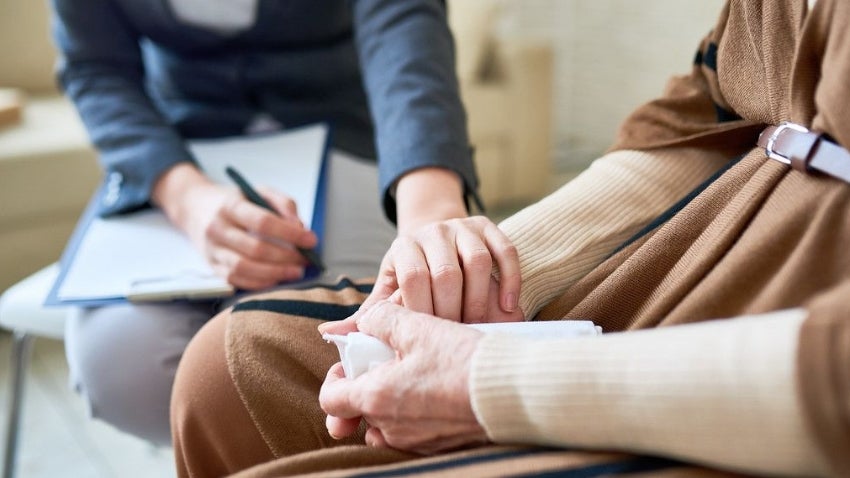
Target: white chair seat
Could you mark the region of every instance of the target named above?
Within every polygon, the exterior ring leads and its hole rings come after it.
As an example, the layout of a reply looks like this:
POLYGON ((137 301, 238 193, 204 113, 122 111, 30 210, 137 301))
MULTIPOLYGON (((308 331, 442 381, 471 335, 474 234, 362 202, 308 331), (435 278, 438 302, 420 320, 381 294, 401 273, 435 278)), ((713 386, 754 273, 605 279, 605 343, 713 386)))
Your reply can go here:
POLYGON ((58 264, 52 264, 12 286, 0 296, 0 327, 13 331, 24 332, 28 334, 56 339, 63 339, 65 322, 68 311, 68 307, 44 307, 43 303, 59 271, 58 264))

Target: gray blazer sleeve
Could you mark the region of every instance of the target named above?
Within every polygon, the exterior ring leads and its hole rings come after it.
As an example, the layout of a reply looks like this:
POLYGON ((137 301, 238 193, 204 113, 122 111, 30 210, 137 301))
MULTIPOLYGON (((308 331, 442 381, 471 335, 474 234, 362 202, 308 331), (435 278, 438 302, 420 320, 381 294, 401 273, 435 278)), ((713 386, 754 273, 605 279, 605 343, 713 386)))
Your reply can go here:
POLYGON ((99 151, 101 164, 105 170, 106 185, 100 199, 101 215, 109 215, 148 206, 153 185, 164 171, 180 161, 193 161, 178 133, 164 121, 144 90, 144 73, 138 34, 111 0, 52 0, 54 11, 53 33, 60 52, 58 75, 61 86, 76 106, 94 144, 99 151))
POLYGON ((419 168, 433 166, 443 167, 457 172, 463 181, 467 197, 472 196, 481 208, 476 192, 478 184, 466 127, 466 116, 460 97, 455 71, 454 44, 447 22, 445 1, 438 0, 352 0, 355 34, 366 89, 375 126, 380 176, 380 187, 385 211, 390 220, 395 220, 396 208, 390 189, 403 174, 419 168))

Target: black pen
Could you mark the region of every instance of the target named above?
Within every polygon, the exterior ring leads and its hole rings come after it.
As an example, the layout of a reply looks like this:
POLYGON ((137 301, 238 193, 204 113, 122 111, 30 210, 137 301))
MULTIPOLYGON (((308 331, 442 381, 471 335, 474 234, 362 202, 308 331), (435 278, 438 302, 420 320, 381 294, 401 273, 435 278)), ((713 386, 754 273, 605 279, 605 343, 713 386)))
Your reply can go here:
MULTIPOLYGON (((258 194, 250 184, 246 181, 244 177, 240 174, 231 166, 226 166, 226 174, 235 182, 240 189, 243 195, 252 203, 266 209, 275 214, 279 214, 263 197, 258 194)), ((318 254, 313 250, 295 246, 299 253, 312 264, 316 266, 320 272, 324 271, 325 267, 318 254)))

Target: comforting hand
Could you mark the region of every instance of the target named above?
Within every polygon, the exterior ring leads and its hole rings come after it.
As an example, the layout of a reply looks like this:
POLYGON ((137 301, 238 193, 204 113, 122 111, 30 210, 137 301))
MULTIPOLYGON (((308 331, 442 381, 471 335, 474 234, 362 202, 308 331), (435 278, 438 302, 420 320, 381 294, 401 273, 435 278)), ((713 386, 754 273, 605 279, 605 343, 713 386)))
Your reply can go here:
POLYGON ((278 216, 246 200, 237 190, 212 183, 190 171, 174 169, 192 166, 180 165, 171 170, 157 185, 153 196, 171 220, 181 228, 204 254, 216 273, 224 277, 234 286, 248 290, 257 290, 303 277, 306 262, 293 246, 313 248, 318 240, 314 233, 306 229, 298 218, 294 201, 282 194, 268 190, 260 190, 264 198, 279 212, 278 216))
MULTIPOLYGON (((497 302, 499 284, 491 277, 487 306, 484 314, 484 318, 483 322, 493 323, 500 322, 520 322, 526 320, 520 308, 518 308, 511 312, 507 312, 503 311, 497 302)), ((369 311, 373 304, 364 304, 355 314, 343 320, 323 323, 320 330, 322 333, 326 333, 338 335, 345 335, 358 330, 358 322, 361 316, 369 311)), ((401 290, 397 290, 386 300, 396 305, 403 306, 401 299, 401 290)))
POLYGON ((360 331, 378 338, 391 346, 398 353, 395 360, 382 364, 353 380, 346 379, 339 363, 330 368, 319 395, 320 406, 328 415, 326 425, 331 436, 338 438, 347 437, 355 432, 362 418, 369 425, 365 441, 371 446, 388 447, 425 454, 487 442, 486 433, 478 423, 472 410, 468 390, 471 358, 482 335, 480 331, 382 301, 373 305, 358 315, 357 326, 360 331))
POLYGON ((399 235, 383 259, 373 292, 367 299, 364 306, 386 299, 399 290, 403 305, 414 310, 457 321, 479 322, 488 320, 484 313, 493 282, 492 271, 494 263, 500 267, 500 280, 496 289, 499 297, 497 302, 505 313, 516 311, 520 287, 519 264, 515 248, 507 237, 490 221, 483 217, 468 217, 463 199, 463 186, 456 172, 440 168, 422 168, 408 173, 398 181, 396 193, 397 214, 399 235))
POLYGON ((519 264, 516 249, 500 229, 487 218, 479 216, 442 221, 426 225, 411 234, 398 236, 382 261, 373 291, 363 305, 369 305, 388 298, 399 290, 401 303, 411 309, 455 321, 474 323, 494 320, 487 313, 491 294, 495 294, 497 306, 506 314, 516 312, 520 286, 519 264), (492 276, 494 262, 498 266, 500 275, 498 283, 492 276))

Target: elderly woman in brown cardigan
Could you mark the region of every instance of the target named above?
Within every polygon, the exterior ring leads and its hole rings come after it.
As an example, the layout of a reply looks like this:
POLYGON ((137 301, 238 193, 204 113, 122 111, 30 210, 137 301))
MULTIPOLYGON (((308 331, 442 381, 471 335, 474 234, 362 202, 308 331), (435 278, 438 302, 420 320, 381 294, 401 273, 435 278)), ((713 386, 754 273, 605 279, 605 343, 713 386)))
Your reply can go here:
POLYGON ((307 473, 335 476, 434 475, 503 476, 574 472, 581 476, 643 473, 670 476, 721 476, 743 474, 850 476, 850 195, 850 29, 850 2, 843 0, 730 0, 700 48, 691 74, 673 78, 662 97, 638 109, 622 126, 616 145, 575 181, 499 225, 517 252, 522 285, 516 309, 492 285, 484 320, 592 320, 607 332, 600 337, 537 340, 487 334, 404 307, 416 293, 374 302, 344 322, 322 323, 355 313, 370 289, 367 282, 341 281, 338 288, 280 292, 247 298, 215 319, 197 336, 180 367, 172 407, 175 450, 180 476, 209 476, 240 472, 240 476, 278 476, 307 473), (395 349, 397 358, 353 380, 344 378, 334 347, 323 343, 315 326, 328 332, 358 330, 379 337, 395 349))

